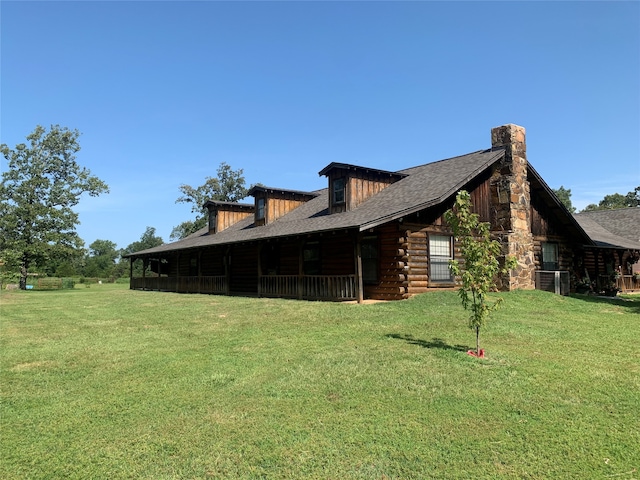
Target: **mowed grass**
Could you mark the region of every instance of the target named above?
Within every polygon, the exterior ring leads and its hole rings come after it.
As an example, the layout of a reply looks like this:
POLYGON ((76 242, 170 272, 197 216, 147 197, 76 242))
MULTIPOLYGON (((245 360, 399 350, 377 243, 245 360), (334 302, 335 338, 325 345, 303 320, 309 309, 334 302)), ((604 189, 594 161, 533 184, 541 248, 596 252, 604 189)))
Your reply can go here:
POLYGON ((1 296, 1 409, 0 479, 53 479, 298 478, 339 479, 506 478, 640 478, 640 297, 614 300, 562 297, 538 291, 502 293, 506 301, 480 336, 488 358, 479 360, 466 354, 475 341, 455 292, 428 293, 405 301, 362 305, 131 291, 121 285, 98 285, 66 291, 3 292, 1 296))

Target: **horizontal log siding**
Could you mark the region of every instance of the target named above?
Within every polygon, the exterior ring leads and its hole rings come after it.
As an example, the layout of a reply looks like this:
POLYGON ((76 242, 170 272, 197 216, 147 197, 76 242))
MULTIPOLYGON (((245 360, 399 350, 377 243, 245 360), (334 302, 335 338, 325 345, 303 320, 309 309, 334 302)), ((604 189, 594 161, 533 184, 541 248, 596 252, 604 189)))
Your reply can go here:
POLYGON ((424 230, 409 231, 408 240, 408 264, 409 268, 407 277, 408 279, 408 289, 409 293, 414 294, 426 292, 429 286, 429 270, 428 241, 427 232, 424 230))
POLYGON ((365 298, 384 300, 397 300, 407 298, 408 294, 407 288, 408 284, 405 267, 407 263, 408 240, 405 231, 401 231, 397 222, 394 222, 375 229, 379 239, 379 280, 377 285, 365 285, 364 290, 365 298))
POLYGON ((547 242, 557 243, 558 247, 558 269, 573 272, 575 245, 567 243, 564 237, 547 235, 549 236, 544 236, 536 235, 534 238, 534 254, 535 270, 543 270, 542 253, 542 243, 547 242))
MULTIPOLYGON (((412 295, 426 292, 434 288, 450 287, 451 285, 438 283, 434 285, 430 283, 429 276, 429 259, 428 242, 429 234, 444 235, 451 235, 450 231, 443 221, 441 216, 434 221, 434 224, 426 226, 419 224, 404 224, 407 229, 408 247, 408 258, 407 260, 409 268, 407 273, 408 285, 408 293, 412 295)), ((460 259, 459 245, 454 241, 454 258, 460 259)))

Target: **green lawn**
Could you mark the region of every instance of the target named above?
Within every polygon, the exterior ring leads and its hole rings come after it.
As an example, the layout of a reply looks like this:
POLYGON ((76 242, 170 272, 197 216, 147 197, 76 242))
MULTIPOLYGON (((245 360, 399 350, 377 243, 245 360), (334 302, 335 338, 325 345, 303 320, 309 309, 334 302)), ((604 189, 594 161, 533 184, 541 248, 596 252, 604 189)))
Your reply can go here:
POLYGON ((123 285, 96 285, 64 291, 1 292, 1 365, 0 479, 54 479, 287 478, 349 479, 488 478, 640 478, 640 296, 614 300, 562 297, 538 291, 504 293, 505 302, 480 336, 488 358, 477 359, 465 354, 476 343, 455 292, 425 294, 406 301, 360 305, 130 291, 123 285))

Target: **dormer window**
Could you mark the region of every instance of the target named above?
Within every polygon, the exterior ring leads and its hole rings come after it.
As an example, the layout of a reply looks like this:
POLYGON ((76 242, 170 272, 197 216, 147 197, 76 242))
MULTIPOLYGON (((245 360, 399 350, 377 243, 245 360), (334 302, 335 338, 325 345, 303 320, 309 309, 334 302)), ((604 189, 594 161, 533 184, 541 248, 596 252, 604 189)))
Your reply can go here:
POLYGON ((333 205, 345 203, 345 177, 334 179, 333 184, 333 205))
POLYGON ((212 235, 223 231, 255 213, 255 208, 253 204, 242 204, 234 202, 214 201, 208 201, 202 206, 208 210, 208 233, 212 235))
POLYGON ((301 205, 310 200, 317 197, 319 193, 309 192, 305 192, 268 187, 260 185, 256 185, 249 190, 248 195, 253 196, 255 200, 255 226, 262 226, 272 223, 301 205))
POLYGON ((329 213, 333 214, 351 211, 367 200, 392 184, 405 178, 407 174, 396 172, 392 172, 334 162, 330 164, 318 173, 327 177, 329 181, 328 200, 329 213))
POLYGON ((257 200, 257 204, 256 219, 259 220, 264 220, 265 216, 265 198, 258 198, 257 200))

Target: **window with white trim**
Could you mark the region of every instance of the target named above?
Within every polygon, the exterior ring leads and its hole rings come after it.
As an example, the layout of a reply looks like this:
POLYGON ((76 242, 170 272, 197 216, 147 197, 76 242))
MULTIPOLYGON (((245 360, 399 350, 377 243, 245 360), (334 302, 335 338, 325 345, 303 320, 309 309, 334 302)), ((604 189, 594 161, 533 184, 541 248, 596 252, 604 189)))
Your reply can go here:
POLYGON ((435 235, 429 234, 429 254, 430 276, 430 281, 436 283, 450 283, 454 281, 449 265, 449 261, 453 259, 453 237, 448 235, 435 235))

